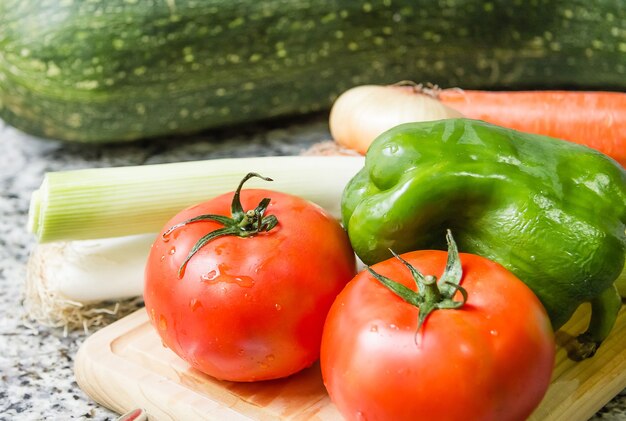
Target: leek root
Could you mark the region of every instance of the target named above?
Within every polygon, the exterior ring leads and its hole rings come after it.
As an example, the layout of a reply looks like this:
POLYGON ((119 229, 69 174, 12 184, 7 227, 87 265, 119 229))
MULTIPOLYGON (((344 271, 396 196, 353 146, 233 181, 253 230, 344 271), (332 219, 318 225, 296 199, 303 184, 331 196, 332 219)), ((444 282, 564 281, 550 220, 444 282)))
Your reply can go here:
POLYGON ((101 324, 107 316, 120 317, 129 311, 138 308, 141 300, 145 262, 155 235, 151 234, 105 239, 37 244, 30 256, 27 267, 25 298, 24 304, 29 317, 45 326, 86 329, 101 324))

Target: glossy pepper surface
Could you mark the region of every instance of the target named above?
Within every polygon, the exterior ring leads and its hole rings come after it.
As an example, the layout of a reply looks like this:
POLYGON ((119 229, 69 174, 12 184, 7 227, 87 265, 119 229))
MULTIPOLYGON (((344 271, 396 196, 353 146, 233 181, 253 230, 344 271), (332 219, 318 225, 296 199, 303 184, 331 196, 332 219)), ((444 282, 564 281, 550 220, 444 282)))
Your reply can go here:
POLYGON ((614 284, 623 268, 626 248, 626 171, 612 159, 588 148, 561 140, 514 131, 476 120, 451 119, 432 122, 403 124, 387 131, 376 139, 367 152, 365 167, 347 184, 342 201, 342 218, 356 253, 365 264, 372 264, 391 257, 390 249, 397 253, 426 248, 445 249, 441 241, 447 228, 452 230, 461 251, 480 255, 502 264, 528 285, 540 299, 548 312, 554 329, 561 328, 581 303, 591 302, 592 313, 589 328, 579 339, 582 345, 577 352, 579 358, 589 357, 608 334, 614 323, 622 301, 614 284))

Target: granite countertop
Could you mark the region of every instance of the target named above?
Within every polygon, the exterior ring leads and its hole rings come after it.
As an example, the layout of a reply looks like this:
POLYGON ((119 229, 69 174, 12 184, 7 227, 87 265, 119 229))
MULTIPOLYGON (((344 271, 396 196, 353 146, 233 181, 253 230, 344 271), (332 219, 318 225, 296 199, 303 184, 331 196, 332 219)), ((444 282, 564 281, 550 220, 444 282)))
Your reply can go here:
MULTIPOLYGON (((167 139, 106 147, 70 144, 36 138, 17 131, 0 121, 0 141, 2 148, 0 160, 0 369, 2 386, 0 390, 0 419, 22 420, 115 419, 117 415, 95 403, 78 388, 73 375, 73 359, 86 334, 82 331, 72 331, 65 335, 62 329, 45 327, 28 320, 22 305, 24 293, 25 263, 34 244, 34 238, 25 231, 30 193, 38 187, 45 172, 71 169, 159 163, 242 156, 296 155, 316 143, 329 138, 326 116, 320 115, 293 121, 278 121, 213 132, 184 139, 167 139)), ((626 420, 626 389, 591 419, 593 420, 626 420)))

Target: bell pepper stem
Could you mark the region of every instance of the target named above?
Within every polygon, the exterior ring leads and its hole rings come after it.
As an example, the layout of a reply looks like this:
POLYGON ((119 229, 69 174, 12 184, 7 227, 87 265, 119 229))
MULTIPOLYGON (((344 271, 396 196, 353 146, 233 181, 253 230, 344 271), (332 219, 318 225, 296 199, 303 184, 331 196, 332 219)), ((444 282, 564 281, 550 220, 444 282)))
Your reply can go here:
POLYGON ((625 263, 621 273, 615 282, 615 284, 620 295, 622 299, 626 298, 626 260, 625 258, 625 263))
POLYGON ((587 330, 582 334, 577 337, 578 345, 569 356, 576 360, 581 360, 593 356, 599 346, 608 336, 616 321, 619 310, 622 304, 620 295, 615 285, 611 285, 596 298, 591 301, 591 318, 587 330))

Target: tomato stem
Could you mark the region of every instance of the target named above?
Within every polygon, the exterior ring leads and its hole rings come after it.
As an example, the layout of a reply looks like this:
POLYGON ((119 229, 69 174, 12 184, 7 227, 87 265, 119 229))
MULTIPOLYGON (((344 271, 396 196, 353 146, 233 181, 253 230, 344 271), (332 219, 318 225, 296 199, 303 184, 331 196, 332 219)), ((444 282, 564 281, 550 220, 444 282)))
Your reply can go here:
POLYGON ((373 277, 397 295, 406 302, 419 308, 416 338, 426 319, 436 309, 459 309, 467 302, 467 292, 460 284, 462 277, 462 269, 458 249, 449 229, 446 235, 448 246, 448 257, 445 269, 440 281, 438 282, 436 277, 432 275, 425 276, 399 255, 390 250, 394 257, 401 261, 411 273, 416 284, 417 292, 398 282, 379 274, 368 265, 367 269, 373 277), (453 298, 458 290, 462 296, 462 301, 457 301, 453 298))
POLYGON ((424 279, 423 286, 424 284, 424 297, 425 301, 438 302, 442 300, 442 296, 441 292, 438 287, 437 282, 437 278, 431 275, 427 275, 424 279))
POLYGON ((174 231, 186 225, 197 222, 206 221, 215 221, 225 226, 208 233, 199 239, 197 243, 193 246, 178 270, 178 277, 182 278, 186 266, 190 259, 203 247, 209 242, 219 237, 229 235, 238 236, 244 238, 250 237, 262 232, 268 232, 278 224, 278 220, 275 215, 264 215, 271 201, 271 198, 263 198, 255 209, 244 211, 242 206, 240 197, 243 186, 246 181, 253 177, 257 177, 267 181, 274 181, 270 178, 264 177, 256 173, 250 172, 242 179, 234 193, 231 205, 231 217, 213 214, 205 214, 194 217, 174 225, 164 232, 162 236, 165 239, 174 231))

